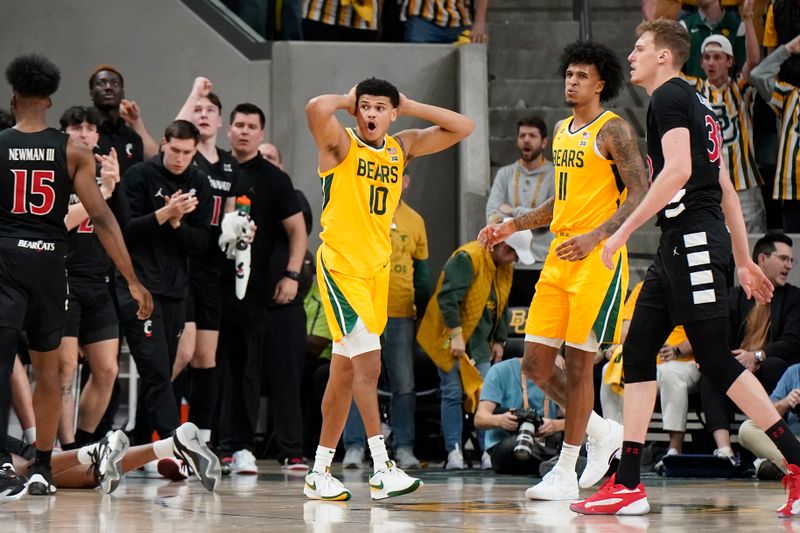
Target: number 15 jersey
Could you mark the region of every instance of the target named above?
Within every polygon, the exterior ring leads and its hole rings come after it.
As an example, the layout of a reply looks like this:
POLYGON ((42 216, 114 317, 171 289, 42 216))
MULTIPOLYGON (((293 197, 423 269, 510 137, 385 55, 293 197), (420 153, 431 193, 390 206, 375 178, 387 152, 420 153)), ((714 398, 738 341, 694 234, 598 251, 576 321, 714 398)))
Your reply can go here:
POLYGON ((690 136, 691 175, 683 187, 675 195, 667 206, 658 213, 658 226, 669 226, 700 217, 711 217, 719 220, 723 219, 721 208, 722 191, 719 182, 719 174, 722 155, 722 138, 719 124, 715 114, 707 100, 681 79, 676 77, 664 83, 653 92, 647 114, 647 143, 650 180, 657 179, 665 164, 661 141, 665 134, 674 128, 687 128, 690 136))
POLYGON ((376 149, 360 139, 355 131, 347 128, 350 145, 344 160, 331 170, 319 174, 322 180, 323 196, 323 208, 321 216, 321 253, 324 264, 332 270, 359 277, 372 277, 390 261, 391 252, 390 232, 394 214, 401 196, 404 155, 398 141, 389 135, 385 135, 382 147, 376 149))
POLYGON ((10 128, 0 132, 0 227, 0 237, 65 241, 67 233, 64 221, 68 207, 72 185, 67 166, 67 135, 51 128, 32 133, 26 133, 10 128))

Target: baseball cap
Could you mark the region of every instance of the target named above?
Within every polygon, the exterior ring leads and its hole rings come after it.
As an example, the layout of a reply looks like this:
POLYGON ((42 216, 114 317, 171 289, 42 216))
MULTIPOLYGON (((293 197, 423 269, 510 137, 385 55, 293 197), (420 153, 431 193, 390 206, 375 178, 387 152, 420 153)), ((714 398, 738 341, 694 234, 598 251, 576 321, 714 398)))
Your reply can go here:
POLYGON ((723 35, 715 34, 709 36, 703 41, 700 49, 702 54, 704 53, 707 45, 710 44, 715 44, 719 46, 724 53, 730 56, 734 57, 732 46, 730 40, 723 35))
POLYGON ((507 238, 505 242, 514 249, 518 257, 520 263, 527 265, 531 265, 535 262, 535 258, 531 250, 532 232, 529 230, 522 230, 514 233, 507 238))

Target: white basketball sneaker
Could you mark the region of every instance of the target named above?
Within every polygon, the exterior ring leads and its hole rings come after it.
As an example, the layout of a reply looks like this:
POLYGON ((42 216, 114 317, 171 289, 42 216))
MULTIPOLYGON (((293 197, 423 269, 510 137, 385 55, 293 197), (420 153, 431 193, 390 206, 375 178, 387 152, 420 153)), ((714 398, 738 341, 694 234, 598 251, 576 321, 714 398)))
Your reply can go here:
POLYGON ((534 500, 561 501, 566 500, 571 501, 579 498, 579 490, 576 472, 566 472, 558 468, 552 468, 542 479, 539 483, 527 489, 525 494, 527 499, 534 500))
POLYGON ((421 480, 407 475, 404 471, 397 467, 394 461, 386 461, 386 468, 376 472, 371 475, 369 481, 371 496, 372 500, 377 500, 404 495, 414 492, 422 488, 424 484, 421 480))
POLYGON ((586 448, 587 452, 587 459, 586 466, 580 477, 579 484, 580 488, 588 488, 600 481, 607 472, 612 459, 619 456, 621 450, 623 438, 623 426, 613 420, 607 419, 610 429, 607 435, 599 439, 587 438, 586 448))
POLYGON ((305 477, 304 494, 309 498, 315 500, 338 501, 345 501, 351 499, 351 494, 338 479, 332 476, 328 467, 324 472, 320 472, 311 470, 305 477))

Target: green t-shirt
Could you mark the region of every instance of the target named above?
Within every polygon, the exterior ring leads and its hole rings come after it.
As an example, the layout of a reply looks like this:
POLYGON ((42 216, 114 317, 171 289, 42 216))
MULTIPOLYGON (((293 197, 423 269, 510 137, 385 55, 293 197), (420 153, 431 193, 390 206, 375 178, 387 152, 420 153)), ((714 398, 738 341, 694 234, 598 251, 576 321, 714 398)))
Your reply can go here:
MULTIPOLYGON (((315 279, 304 301, 304 305, 307 321, 306 325, 307 335, 313 335, 328 339, 332 339, 320 297, 319 289, 315 279)), ((320 353, 320 359, 331 359, 332 349, 330 345, 320 353)))

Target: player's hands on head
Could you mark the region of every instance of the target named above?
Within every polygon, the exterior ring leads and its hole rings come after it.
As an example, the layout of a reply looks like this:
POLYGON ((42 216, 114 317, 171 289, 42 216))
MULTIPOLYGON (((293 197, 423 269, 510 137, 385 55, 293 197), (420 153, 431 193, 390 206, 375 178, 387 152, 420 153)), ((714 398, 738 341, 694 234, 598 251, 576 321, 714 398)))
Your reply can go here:
POLYGON ((483 228, 479 233, 477 239, 481 245, 485 247, 487 250, 492 251, 494 246, 499 243, 504 241, 517 230, 513 220, 513 219, 502 223, 496 224, 490 224, 483 228))
POLYGON ((399 93, 399 104, 397 110, 398 112, 398 116, 403 115, 407 109, 409 100, 403 93, 399 93))
POLYGON ((614 255, 620 248, 626 244, 628 237, 624 234, 619 229, 613 235, 606 240, 601 255, 602 263, 608 268, 613 270, 615 266, 614 263, 614 255))
POLYGON ((213 85, 211 81, 207 78, 200 76, 195 78, 192 91, 198 97, 206 97, 213 90, 213 85))
POLYGON ((739 282, 745 293, 748 299, 754 298, 758 304, 766 304, 771 301, 774 289, 772 284, 761 269, 751 259, 743 265, 737 267, 737 275, 739 282))
POLYGON ((555 252, 560 259, 570 261, 577 261, 586 257, 597 245, 602 240, 602 236, 597 231, 592 231, 587 233, 576 235, 570 238, 556 247, 555 252))
POLYGON ((148 290, 136 279, 133 283, 129 282, 129 290, 131 295, 138 305, 138 309, 137 316, 139 320, 145 320, 151 316, 153 309, 153 301, 152 296, 148 290))
POLYGON ((357 104, 356 99, 356 85, 353 85, 346 95, 349 99, 348 103, 347 110, 349 114, 355 117, 357 113, 356 104, 357 104))
POLYGON ((141 116, 140 114, 140 110, 137 103, 131 100, 123 99, 120 104, 119 110, 120 116, 127 124, 132 124, 140 120, 141 116))

